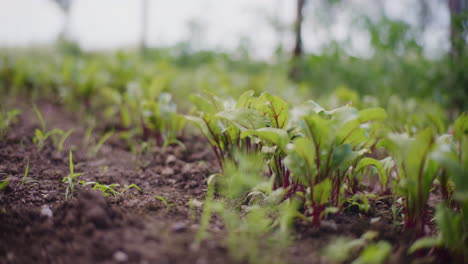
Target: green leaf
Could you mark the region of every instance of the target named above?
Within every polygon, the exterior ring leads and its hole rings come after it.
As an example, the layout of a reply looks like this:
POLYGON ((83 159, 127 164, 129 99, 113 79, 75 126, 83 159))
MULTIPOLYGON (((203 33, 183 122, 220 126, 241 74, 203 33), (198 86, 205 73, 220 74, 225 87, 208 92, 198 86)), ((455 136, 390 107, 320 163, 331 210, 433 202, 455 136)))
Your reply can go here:
POLYGON ((309 185, 309 180, 313 181, 316 174, 317 170, 315 162, 315 145, 310 139, 306 138, 296 138, 293 143, 288 145, 288 155, 285 159, 285 164, 291 171, 295 175, 301 180, 303 184, 309 185))
POLYGON ((73 175, 74 173, 73 158, 72 150, 70 148, 69 155, 69 169, 70 175, 73 175))
POLYGON ((383 120, 387 118, 387 114, 385 110, 377 107, 378 108, 370 108, 359 111, 359 120, 361 123, 365 123, 371 121, 376 121, 383 120))
POLYGON ((379 264, 384 263, 386 259, 390 253, 392 249, 392 247, 390 243, 386 241, 380 241, 378 242, 367 246, 356 260, 351 263, 354 264, 379 264))
POLYGON ((354 174, 356 174, 363 169, 364 169, 369 166, 374 166, 376 169, 378 173, 381 184, 385 187, 387 185, 388 177, 382 161, 377 160, 372 158, 367 157, 361 159, 356 166, 355 171, 354 169, 354 174))
POLYGON ((0 181, 0 191, 6 188, 9 184, 9 178, 5 179, 0 181))
POLYGON ((465 112, 458 117, 454 123, 453 127, 454 131, 454 136, 458 141, 462 141, 463 136, 464 136, 468 135, 468 114, 465 112))
POLYGON ((268 127, 266 128, 262 128, 255 130, 246 130, 241 133, 241 138, 244 138, 248 136, 257 136, 261 140, 269 144, 272 144, 277 146, 282 150, 280 151, 286 152, 286 146, 289 141, 288 133, 284 130, 283 129, 273 128, 268 127))
POLYGON ((253 90, 249 90, 245 92, 239 97, 239 98, 236 104, 236 108, 249 108, 251 103, 252 103, 253 98, 254 94, 254 92, 253 90))
POLYGON ((447 248, 457 248, 461 246, 463 247, 464 242, 463 241, 464 232, 462 230, 461 219, 462 221, 461 215, 454 212, 448 208, 443 204, 439 204, 436 210, 435 219, 442 236, 442 240, 447 248))
POLYGON ((220 111, 224 110, 224 108, 222 100, 210 93, 205 93, 202 95, 190 95, 189 98, 192 103, 196 106, 197 110, 203 113, 208 114, 214 114, 220 111))
POLYGON ((41 126, 41 130, 45 132, 46 128, 46 124, 42 114, 39 109, 38 109, 36 105, 33 105, 33 109, 37 116, 40 122, 41 126))
POLYGON ((206 138, 210 141, 210 144, 214 146, 218 144, 219 139, 224 131, 226 130, 226 128, 221 121, 219 117, 210 115, 207 114, 202 117, 188 116, 184 116, 185 119, 192 122, 199 127, 202 132, 206 138))
POLYGON ((326 110, 314 101, 310 100, 292 108, 290 112, 291 123, 295 123, 297 122, 301 119, 306 116, 315 115, 313 114, 318 114, 326 110))
POLYGON ((263 93, 255 102, 253 106, 262 114, 267 117, 270 122, 271 126, 275 128, 284 128, 288 125, 289 115, 289 106, 287 102, 280 98, 276 96, 271 95, 267 93, 263 93))
POLYGON ((335 148, 333 152, 332 159, 331 168, 335 169, 341 166, 343 162, 349 159, 352 154, 353 153, 350 145, 348 144, 342 144, 344 145, 339 145, 336 147, 335 148))
POLYGON ((316 203, 320 204, 324 204, 329 200, 331 193, 331 182, 329 178, 327 178, 321 182, 317 184, 313 187, 313 198, 316 203))
POLYGON ((422 237, 414 242, 408 250, 408 254, 412 254, 417 251, 421 249, 429 249, 435 247, 441 246, 442 245, 440 237, 422 237))
POLYGON ((215 115, 222 118, 223 118, 231 122, 237 126, 242 130, 249 129, 257 129, 267 127, 267 121, 264 116, 261 115, 253 109, 243 108, 241 109, 236 109, 224 111, 215 115))
POLYGON ((307 116, 300 120, 299 124, 304 133, 306 137, 313 140, 314 144, 321 147, 321 149, 327 149, 329 144, 333 142, 334 138, 330 136, 332 128, 332 121, 324 119, 316 114, 311 116, 307 116))

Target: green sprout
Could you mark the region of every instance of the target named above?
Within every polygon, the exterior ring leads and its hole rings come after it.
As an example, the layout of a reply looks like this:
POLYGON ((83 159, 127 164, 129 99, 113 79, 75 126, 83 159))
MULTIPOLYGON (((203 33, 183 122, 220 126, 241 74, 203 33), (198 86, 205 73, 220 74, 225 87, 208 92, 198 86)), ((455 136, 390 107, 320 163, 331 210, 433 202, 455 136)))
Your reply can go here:
POLYGON ((15 109, 5 112, 0 109, 0 139, 1 139, 6 135, 9 128, 16 120, 18 115, 21 113, 19 110, 15 109))
POLYGON ((27 163, 24 174, 21 180, 21 185, 25 185, 24 184, 26 181, 28 177, 29 173, 29 166, 30 162, 28 158, 27 163))
POLYGON ((11 179, 7 178, 0 181, 0 191, 4 189, 9 185, 10 180, 11 179))
POLYGON ((98 182, 92 181, 87 182, 85 181, 79 181, 80 185, 86 186, 93 185, 92 190, 96 190, 101 192, 104 196, 108 196, 117 197, 117 196, 122 194, 129 190, 130 188, 134 188, 141 192, 143 192, 143 190, 135 184, 131 184, 124 187, 119 190, 121 191, 117 190, 121 185, 116 183, 110 184, 102 184, 98 182))
POLYGON ((62 182, 66 183, 67 185, 65 193, 65 198, 67 201, 70 196, 73 198, 75 190, 75 181, 77 177, 83 174, 83 173, 74 173, 73 156, 72 152, 70 149, 69 156, 69 173, 67 176, 63 177, 62 182))
POLYGON ((91 149, 90 154, 91 156, 95 156, 99 151, 105 142, 114 135, 114 133, 113 131, 109 131, 101 137, 94 147, 91 149))

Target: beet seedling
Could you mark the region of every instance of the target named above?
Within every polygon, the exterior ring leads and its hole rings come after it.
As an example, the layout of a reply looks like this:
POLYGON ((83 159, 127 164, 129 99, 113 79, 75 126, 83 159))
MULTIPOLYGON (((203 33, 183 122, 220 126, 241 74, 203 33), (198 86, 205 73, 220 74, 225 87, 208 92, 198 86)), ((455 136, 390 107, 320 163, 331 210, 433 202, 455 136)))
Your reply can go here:
POLYGON ((415 137, 411 138, 404 134, 390 134, 387 139, 381 142, 393 156, 396 162, 399 176, 398 183, 398 193, 402 195, 404 199, 405 217, 405 228, 414 229, 420 237, 424 232, 424 227, 426 216, 427 202, 434 180, 439 172, 440 167, 436 161, 431 157, 431 152, 436 148, 436 140, 434 132, 431 128, 418 132, 415 137))
POLYGON ((144 101, 142 105, 142 123, 144 135, 145 138, 154 137, 158 146, 162 147, 172 144, 176 144, 183 145, 177 138, 179 132, 182 131, 185 125, 185 120, 182 115, 177 114, 177 109, 176 104, 172 102, 172 96, 167 93, 161 93, 156 101, 148 100, 144 101))
POLYGON ((303 105, 296 111, 297 121, 303 135, 294 139, 292 143, 288 145, 288 154, 285 160, 286 166, 291 170, 293 178, 302 186, 302 190, 298 189, 306 199, 306 216, 312 216, 314 225, 319 225, 327 206, 340 207, 342 201, 341 196, 343 183, 347 180, 353 180, 351 170, 360 161, 371 146, 375 143, 375 139, 369 136, 369 128, 363 125, 372 121, 377 121, 387 118, 384 109, 377 108, 358 111, 353 108, 345 106, 330 111, 326 111, 312 100, 303 105))

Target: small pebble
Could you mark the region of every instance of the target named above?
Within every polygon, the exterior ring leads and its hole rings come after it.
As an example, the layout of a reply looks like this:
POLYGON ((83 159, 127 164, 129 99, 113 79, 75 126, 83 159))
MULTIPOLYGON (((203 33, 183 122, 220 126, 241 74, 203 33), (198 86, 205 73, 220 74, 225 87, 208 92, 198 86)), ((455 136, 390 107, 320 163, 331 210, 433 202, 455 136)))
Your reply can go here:
POLYGON ((41 211, 41 215, 46 216, 50 218, 53 216, 53 212, 52 211, 48 205, 44 205, 43 207, 42 205, 41 211))
POLYGON ((178 222, 172 225, 172 231, 177 232, 182 232, 186 230, 186 225, 182 222, 178 222))
POLYGON ((190 200, 187 204, 188 204, 198 208, 201 208, 203 204, 204 203, 196 199, 194 199, 190 200))
POLYGON ((338 229, 336 223, 333 221, 331 220, 327 221, 329 220, 324 220, 321 222, 321 226, 323 227, 327 227, 332 229, 336 231, 338 229))
POLYGON ((113 255, 114 260, 118 262, 124 262, 128 261, 128 255, 124 252, 120 250, 118 251, 116 251, 113 255))
POLYGON ((175 163, 177 159, 175 155, 169 155, 166 159, 165 163, 168 165, 171 165, 175 163))

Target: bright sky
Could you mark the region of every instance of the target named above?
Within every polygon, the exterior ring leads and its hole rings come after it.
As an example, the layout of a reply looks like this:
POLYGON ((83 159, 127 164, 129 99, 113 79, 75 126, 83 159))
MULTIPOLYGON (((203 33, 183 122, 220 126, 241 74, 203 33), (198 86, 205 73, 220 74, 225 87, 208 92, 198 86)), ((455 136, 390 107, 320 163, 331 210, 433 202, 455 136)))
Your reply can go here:
MULTIPOLYGON (((200 48, 217 48, 231 50, 237 47, 241 38, 248 38, 253 48, 253 53, 260 57, 268 57, 277 45, 279 38, 267 20, 267 16, 277 16, 282 23, 293 25, 296 0, 150 0, 148 37, 150 44, 157 46, 172 45, 189 38, 188 21, 197 21, 203 30, 198 40, 200 48)), ((104 49, 124 47, 136 45, 140 38, 142 9, 140 0, 75 0, 72 8, 70 25, 72 37, 85 49, 104 49)), ((12 46, 49 43, 55 40, 63 25, 64 16, 51 0, 0 0, 0 46, 12 46)), ((304 40, 306 51, 317 52, 331 39, 343 41, 350 39, 350 52, 363 56, 369 51, 369 37, 365 33, 354 30, 350 26, 355 12, 376 14, 375 5, 368 5, 376 0, 347 0, 353 7, 346 11, 335 10, 332 24, 324 23, 314 12, 314 7, 312 3, 305 13, 307 20, 304 27, 304 40)), ((429 33, 424 36, 424 42, 430 53, 447 49, 448 12, 442 8, 437 14, 437 18, 429 33)), ((387 15, 410 22, 415 19, 414 0, 383 1, 387 15)), ((287 31, 281 38, 286 48, 291 49, 293 37, 287 31)))

